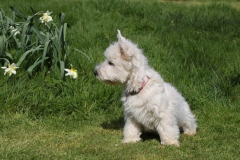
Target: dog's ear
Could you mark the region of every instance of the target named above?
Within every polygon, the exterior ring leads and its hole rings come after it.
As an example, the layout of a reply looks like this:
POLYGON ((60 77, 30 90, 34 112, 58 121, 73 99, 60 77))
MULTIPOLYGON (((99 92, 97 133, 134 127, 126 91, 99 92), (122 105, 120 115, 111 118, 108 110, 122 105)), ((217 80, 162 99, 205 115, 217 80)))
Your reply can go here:
POLYGON ((127 54, 127 52, 129 48, 128 43, 127 45, 128 41, 121 35, 121 33, 118 29, 118 36, 117 34, 118 40, 119 48, 122 58, 127 61, 130 61, 131 59, 130 55, 127 54))
POLYGON ((118 31, 118 36, 117 34, 118 40, 118 42, 125 42, 126 40, 121 34, 120 30, 116 30, 118 31))

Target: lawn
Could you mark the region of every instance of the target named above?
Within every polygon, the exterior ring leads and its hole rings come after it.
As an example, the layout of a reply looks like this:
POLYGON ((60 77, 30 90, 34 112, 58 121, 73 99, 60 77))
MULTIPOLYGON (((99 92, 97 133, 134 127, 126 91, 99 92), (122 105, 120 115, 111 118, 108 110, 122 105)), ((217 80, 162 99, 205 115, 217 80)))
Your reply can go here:
MULTIPOLYGON (((66 77, 62 80, 53 71, 46 75, 46 70, 39 71, 35 70, 33 75, 29 76, 24 65, 17 69, 17 74, 10 77, 4 74, 4 70, 0 70, 0 159, 143 159, 239 159, 240 131, 239 127, 240 121, 240 28, 240 13, 239 9, 240 3, 236 0, 217 1, 211 0, 188 1, 130 0, 121 1, 117 0, 71 0, 67 1, 59 0, 34 0, 30 1, 18 0, 1 1, 0 8, 10 12, 10 5, 27 15, 32 15, 30 6, 36 11, 51 11, 55 23, 60 12, 66 13, 64 21, 70 25, 66 35, 70 50, 69 59, 78 73, 77 80, 66 77), (121 86, 112 86, 99 82, 93 74, 94 66, 104 59, 103 52, 110 43, 116 41, 117 29, 121 30, 123 36, 130 39, 142 48, 152 67, 159 72, 166 81, 172 83, 185 97, 197 119, 198 128, 196 136, 192 137, 180 135, 180 147, 162 146, 158 136, 146 133, 141 136, 144 141, 132 144, 121 144, 123 124, 123 109, 120 101, 121 91, 121 86), (73 49, 78 49, 87 55, 90 61, 85 56, 73 49)), ((5 61, 1 61, 1 68, 5 61)), ((14 53, 14 49, 8 52, 14 53)))

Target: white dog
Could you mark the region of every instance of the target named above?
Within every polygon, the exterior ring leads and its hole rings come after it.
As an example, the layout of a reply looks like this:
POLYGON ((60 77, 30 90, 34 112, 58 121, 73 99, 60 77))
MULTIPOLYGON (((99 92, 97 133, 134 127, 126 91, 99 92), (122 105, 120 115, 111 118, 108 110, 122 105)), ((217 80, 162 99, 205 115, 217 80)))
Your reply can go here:
POLYGON ((104 53, 106 60, 95 68, 94 74, 98 77, 99 80, 112 84, 123 84, 122 100, 124 107, 124 112, 125 124, 123 132, 124 136, 123 141, 124 143, 131 142, 135 142, 141 140, 140 136, 143 131, 154 131, 158 133, 163 145, 180 145, 178 140, 181 128, 186 135, 195 135, 197 126, 195 121, 195 117, 191 112, 188 104, 178 91, 170 84, 163 81, 162 77, 148 65, 148 61, 139 48, 129 40, 125 39, 118 30, 118 41, 108 47, 104 53))

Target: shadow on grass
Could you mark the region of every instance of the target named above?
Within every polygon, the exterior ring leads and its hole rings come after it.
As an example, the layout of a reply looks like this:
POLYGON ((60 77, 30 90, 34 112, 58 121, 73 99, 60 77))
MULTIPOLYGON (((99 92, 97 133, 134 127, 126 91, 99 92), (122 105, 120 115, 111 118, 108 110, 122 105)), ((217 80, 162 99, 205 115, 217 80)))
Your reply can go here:
POLYGON ((160 138, 158 134, 156 133, 145 132, 141 134, 140 138, 141 138, 143 142, 149 140, 156 140, 160 142, 160 138))
POLYGON ((124 123, 124 121, 122 117, 119 118, 115 120, 109 121, 111 122, 107 121, 105 122, 101 124, 101 125, 103 129, 114 130, 118 130, 123 129, 124 123))
MULTIPOLYGON (((124 121, 122 117, 121 118, 114 120, 113 120, 109 122, 105 122, 101 124, 102 128, 108 130, 123 130, 124 125, 124 121)), ((140 137, 141 138, 143 142, 148 140, 152 140, 154 139, 160 142, 160 138, 158 134, 157 133, 143 132, 140 137)))

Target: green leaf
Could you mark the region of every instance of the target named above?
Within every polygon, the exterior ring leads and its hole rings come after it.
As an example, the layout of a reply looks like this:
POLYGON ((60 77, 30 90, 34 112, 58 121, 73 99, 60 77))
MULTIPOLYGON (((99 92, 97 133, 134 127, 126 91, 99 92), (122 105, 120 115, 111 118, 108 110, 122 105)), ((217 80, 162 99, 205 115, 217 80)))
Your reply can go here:
POLYGON ((12 12, 12 18, 11 18, 14 23, 16 15, 15 12, 12 12))
POLYGON ((66 13, 60 13, 59 16, 59 26, 61 26, 64 20, 65 14, 66 13))
MULTIPOLYGON (((32 74, 32 70, 43 61, 41 60, 43 59, 39 60, 41 58, 39 57, 34 63, 34 64, 30 66, 27 70, 28 73, 31 74, 32 74)), ((44 60, 48 59, 48 57, 44 57, 46 58, 44 60)))
POLYGON ((32 26, 31 29, 35 34, 36 32, 36 34, 40 40, 40 41, 44 43, 45 41, 42 35, 41 35, 39 30, 34 26, 32 26))
POLYGON ((64 23, 63 30, 63 40, 65 43, 66 39, 66 35, 67 23, 64 23))
POLYGON ((10 59, 12 60, 13 58, 11 54, 7 52, 4 52, 5 56, 6 56, 10 59))
POLYGON ((25 38, 27 37, 26 33, 29 26, 29 23, 25 23, 23 27, 22 35, 21 42, 21 46, 25 46, 24 43, 25 38))
POLYGON ((60 61, 61 60, 61 56, 63 49, 62 44, 64 43, 63 40, 62 36, 63 30, 63 26, 60 26, 58 38, 59 43, 58 41, 59 49, 60 52, 58 53, 58 57, 60 61))
POLYGON ((53 60, 57 63, 60 59, 58 59, 58 55, 60 52, 59 44, 58 37, 57 35, 54 36, 50 38, 50 39, 52 43, 51 42, 52 47, 51 45, 53 59, 51 60, 53 60))
POLYGON ((0 21, 3 29, 4 31, 4 24, 3 17, 6 17, 2 14, 4 14, 4 12, 1 8, 0 13, 0 21))
POLYGON ((0 36, 0 55, 3 53, 4 49, 4 44, 3 46, 4 42, 3 44, 4 40, 3 36, 0 36))
POLYGON ((19 48, 21 47, 21 42, 19 41, 20 40, 15 37, 17 36, 13 36, 14 39, 18 49, 19 48))
POLYGON ((13 12, 17 13, 19 18, 26 20, 28 19, 21 13, 21 12, 14 8, 15 7, 10 6, 10 8, 11 8, 13 12))
POLYGON ((60 65, 60 79, 63 79, 64 77, 64 71, 65 65, 63 61, 59 61, 60 65))
POLYGON ((44 61, 48 50, 48 46, 51 41, 49 39, 46 43, 45 41, 44 48, 44 49, 42 57, 41 68, 43 68, 44 61))
POLYGON ((77 49, 74 49, 74 50, 79 52, 85 56, 90 62, 91 63, 92 63, 91 59, 88 57, 90 56, 88 56, 83 52, 77 49))
POLYGON ((28 54, 32 52, 43 50, 43 48, 40 48, 43 46, 39 46, 33 49, 31 49, 27 51, 21 56, 16 64, 17 67, 19 67, 28 54))

